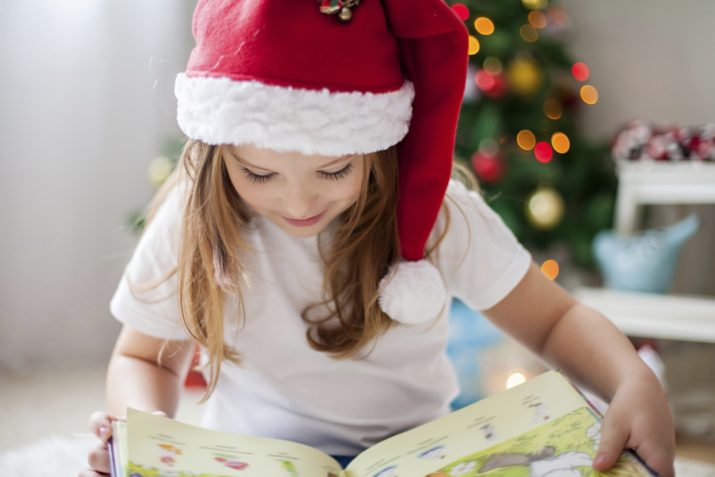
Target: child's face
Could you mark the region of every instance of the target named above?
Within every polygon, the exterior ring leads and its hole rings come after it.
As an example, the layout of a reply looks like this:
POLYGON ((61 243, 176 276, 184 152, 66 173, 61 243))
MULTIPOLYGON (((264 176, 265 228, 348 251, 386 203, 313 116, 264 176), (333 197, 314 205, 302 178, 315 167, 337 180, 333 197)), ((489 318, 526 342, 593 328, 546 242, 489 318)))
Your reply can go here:
POLYGON ((317 235, 334 219, 355 203, 361 190, 364 171, 364 159, 363 155, 335 156, 304 155, 297 153, 278 152, 249 145, 225 147, 224 161, 231 181, 239 196, 258 213, 266 217, 294 237, 307 237, 317 235))

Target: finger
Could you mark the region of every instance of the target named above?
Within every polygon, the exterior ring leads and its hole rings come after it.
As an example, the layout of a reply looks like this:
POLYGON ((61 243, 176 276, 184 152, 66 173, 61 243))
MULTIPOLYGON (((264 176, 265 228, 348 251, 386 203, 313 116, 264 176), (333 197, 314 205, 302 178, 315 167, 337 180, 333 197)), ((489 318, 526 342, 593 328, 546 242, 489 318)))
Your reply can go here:
POLYGON ((115 419, 104 412, 98 411, 92 414, 89 419, 89 428, 92 433, 103 441, 106 442, 109 437, 111 437, 111 422, 115 419))
POLYGON ((88 463, 91 469, 92 470, 99 473, 103 473, 107 474, 110 473, 110 466, 109 455, 108 450, 106 445, 102 444, 91 449, 88 456, 88 463))
POLYGON ((105 477, 111 474, 99 473, 91 469, 86 468, 88 469, 83 469, 79 472, 78 477, 105 477))
POLYGON ((674 477, 674 450, 669 451, 661 446, 650 442, 645 442, 636 449, 638 455, 646 464, 650 468, 657 473, 659 477, 674 477))
POLYGON ((155 411, 151 413, 154 415, 156 415, 164 417, 168 417, 166 413, 162 411, 155 411))
POLYGON ((611 468, 617 461, 626 446, 629 434, 626 420, 618 418, 615 414, 607 412, 603 424, 601 431, 601 438, 598 451, 593 462, 593 468, 600 471, 605 471, 611 468))

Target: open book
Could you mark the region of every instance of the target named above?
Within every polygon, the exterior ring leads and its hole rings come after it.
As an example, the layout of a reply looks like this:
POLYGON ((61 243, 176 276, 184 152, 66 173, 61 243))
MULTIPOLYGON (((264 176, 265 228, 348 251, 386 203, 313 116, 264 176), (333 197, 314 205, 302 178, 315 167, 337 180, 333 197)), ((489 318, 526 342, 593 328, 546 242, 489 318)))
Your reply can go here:
POLYGON ((594 476, 600 475, 638 477, 654 475, 631 452, 624 452, 615 468, 603 475, 590 468, 599 443, 601 417, 560 372, 549 371, 513 388, 491 396, 448 415, 387 439, 364 451, 344 469, 332 458, 318 449, 288 441, 224 433, 189 425, 167 418, 130 409, 126 421, 115 423, 111 450, 113 477, 433 477, 509 477, 594 476))

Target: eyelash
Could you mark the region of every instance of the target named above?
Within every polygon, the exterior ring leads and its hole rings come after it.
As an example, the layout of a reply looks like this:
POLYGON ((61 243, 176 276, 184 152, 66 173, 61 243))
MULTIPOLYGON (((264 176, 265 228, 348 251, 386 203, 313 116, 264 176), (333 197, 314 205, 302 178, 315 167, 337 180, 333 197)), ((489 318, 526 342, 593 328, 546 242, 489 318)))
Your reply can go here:
MULTIPOLYGON (((341 170, 331 173, 320 171, 317 173, 323 178, 329 180, 338 180, 342 179, 351 173, 353 169, 353 164, 351 163, 341 170)), ((242 170, 245 176, 251 181, 255 183, 264 183, 266 182, 276 174, 272 173, 264 175, 259 175, 252 172, 248 169, 242 166, 242 170)))

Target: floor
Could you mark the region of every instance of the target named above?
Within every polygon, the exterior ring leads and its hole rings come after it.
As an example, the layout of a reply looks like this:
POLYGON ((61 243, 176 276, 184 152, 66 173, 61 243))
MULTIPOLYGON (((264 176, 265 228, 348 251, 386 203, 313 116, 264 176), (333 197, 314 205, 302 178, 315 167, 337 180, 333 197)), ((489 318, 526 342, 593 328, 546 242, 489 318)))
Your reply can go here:
MULTIPOLYGON (((90 411, 104 409, 103 384, 105 368, 95 366, 82 369, 59 369, 38 374, 0 377, 0 451, 19 448, 51 435, 87 434, 87 419, 90 411)), ((685 439, 680 439, 677 456, 715 464, 715 443, 708 443, 685 439)), ((182 401, 177 418, 186 422, 199 423, 201 408, 196 404, 201 394, 190 390, 182 401)))

